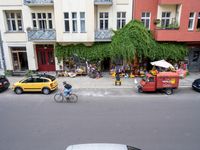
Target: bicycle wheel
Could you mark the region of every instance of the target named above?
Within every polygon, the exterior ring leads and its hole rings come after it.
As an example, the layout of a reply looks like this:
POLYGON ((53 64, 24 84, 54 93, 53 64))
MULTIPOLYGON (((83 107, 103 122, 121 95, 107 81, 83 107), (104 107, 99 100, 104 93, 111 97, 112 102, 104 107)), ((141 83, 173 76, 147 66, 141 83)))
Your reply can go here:
POLYGON ((63 95, 62 93, 58 93, 54 95, 54 100, 58 103, 59 103, 63 102, 63 98, 64 100, 63 95))
POLYGON ((69 97, 69 101, 72 103, 76 103, 78 100, 78 96, 75 94, 71 94, 69 97))

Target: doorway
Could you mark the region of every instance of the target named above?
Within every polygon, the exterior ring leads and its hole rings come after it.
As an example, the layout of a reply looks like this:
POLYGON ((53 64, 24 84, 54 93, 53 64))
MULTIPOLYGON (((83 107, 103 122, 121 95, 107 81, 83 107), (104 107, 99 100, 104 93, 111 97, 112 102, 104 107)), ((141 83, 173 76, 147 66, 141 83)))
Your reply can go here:
POLYGON ((105 58, 102 62, 102 71, 107 72, 109 72, 110 68, 111 60, 110 58, 105 58))
POLYGON ((36 49, 38 64, 38 70, 41 71, 55 71, 55 60, 54 56, 53 45, 36 45, 36 49))
POLYGON ((12 57, 13 65, 13 71, 16 72, 24 71, 28 70, 28 64, 27 55, 26 48, 24 47, 20 47, 16 48, 11 48, 12 57))

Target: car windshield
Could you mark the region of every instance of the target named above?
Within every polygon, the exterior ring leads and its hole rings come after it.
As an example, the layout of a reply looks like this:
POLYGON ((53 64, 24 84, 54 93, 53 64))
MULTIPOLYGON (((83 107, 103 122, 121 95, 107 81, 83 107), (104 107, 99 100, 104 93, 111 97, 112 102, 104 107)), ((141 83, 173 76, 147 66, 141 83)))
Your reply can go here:
POLYGON ((145 76, 143 77, 142 78, 143 81, 147 81, 147 76, 145 76))

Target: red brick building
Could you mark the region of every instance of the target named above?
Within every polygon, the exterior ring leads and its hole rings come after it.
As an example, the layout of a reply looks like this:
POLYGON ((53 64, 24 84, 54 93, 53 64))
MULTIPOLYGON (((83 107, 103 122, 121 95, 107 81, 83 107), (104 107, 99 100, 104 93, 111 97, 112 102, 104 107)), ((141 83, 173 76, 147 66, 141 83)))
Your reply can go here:
POLYGON ((133 7, 133 18, 142 21, 147 28, 153 31, 155 40, 161 42, 176 42, 187 43, 189 52, 188 61, 188 66, 190 71, 200 71, 200 0, 134 0, 133 7))

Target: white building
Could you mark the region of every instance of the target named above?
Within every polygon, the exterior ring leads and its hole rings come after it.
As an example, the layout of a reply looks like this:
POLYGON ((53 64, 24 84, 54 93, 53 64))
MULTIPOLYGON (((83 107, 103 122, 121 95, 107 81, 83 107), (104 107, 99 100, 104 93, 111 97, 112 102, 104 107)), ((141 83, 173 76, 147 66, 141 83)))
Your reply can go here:
POLYGON ((78 43, 82 43, 90 45, 95 42, 111 42, 111 31, 122 27, 132 19, 132 0, 0 0, 0 27, 2 35, 3 45, 5 55, 7 70, 11 70, 14 72, 21 72, 29 70, 48 71, 52 71, 59 70, 59 65, 54 56, 54 47, 56 43, 67 44, 78 43))
MULTIPOLYGON (((1 50, 1 46, 0 49, 0 75, 3 75, 4 73, 3 62, 1 50)), ((1 42, 1 41, 0 40, 0 42, 1 42)))

